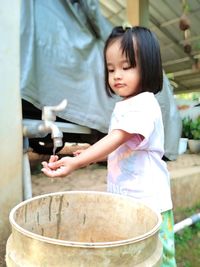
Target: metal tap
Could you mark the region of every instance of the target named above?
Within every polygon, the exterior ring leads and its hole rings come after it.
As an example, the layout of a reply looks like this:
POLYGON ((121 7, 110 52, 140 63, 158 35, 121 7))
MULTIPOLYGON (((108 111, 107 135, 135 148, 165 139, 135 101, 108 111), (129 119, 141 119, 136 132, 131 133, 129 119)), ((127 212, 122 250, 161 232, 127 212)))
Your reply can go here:
POLYGON ((56 106, 44 106, 42 112, 42 123, 38 123, 38 121, 37 120, 34 126, 34 120, 30 120, 26 119, 23 120, 23 136, 26 137, 30 138, 39 137, 44 137, 49 133, 51 133, 51 136, 53 140, 54 148, 55 149, 62 146, 63 144, 62 140, 63 136, 62 132, 61 131, 55 123, 56 117, 56 113, 65 109, 67 105, 67 101, 65 98, 61 103, 56 106))

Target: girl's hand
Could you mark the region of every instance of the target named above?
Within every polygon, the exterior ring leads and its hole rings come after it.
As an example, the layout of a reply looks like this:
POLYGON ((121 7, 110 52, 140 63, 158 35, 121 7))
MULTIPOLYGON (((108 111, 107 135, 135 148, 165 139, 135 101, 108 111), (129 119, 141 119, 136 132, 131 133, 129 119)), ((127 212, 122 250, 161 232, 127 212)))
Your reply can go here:
POLYGON ((51 156, 49 162, 42 162, 43 167, 41 170, 44 174, 48 176, 53 178, 66 176, 70 174, 72 171, 76 169, 72 157, 64 157, 59 160, 58 156, 51 156))

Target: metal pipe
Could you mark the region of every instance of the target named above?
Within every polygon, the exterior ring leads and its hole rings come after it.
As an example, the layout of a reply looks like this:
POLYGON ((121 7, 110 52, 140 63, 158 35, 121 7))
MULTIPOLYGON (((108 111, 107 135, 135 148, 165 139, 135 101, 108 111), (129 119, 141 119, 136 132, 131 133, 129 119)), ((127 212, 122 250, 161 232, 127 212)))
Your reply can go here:
POLYGON ((42 138, 46 136, 50 131, 50 129, 47 130, 46 127, 42 126, 45 124, 43 122, 30 119, 23 119, 23 137, 32 138, 42 138))
POLYGON ((182 221, 179 222, 174 225, 174 233, 175 233, 195 223, 199 221, 200 221, 200 213, 199 213, 192 215, 193 216, 187 218, 182 221))
POLYGON ((29 146, 28 139, 27 137, 23 137, 23 200, 26 200, 32 197, 32 184, 31 177, 30 164, 28 154, 28 150, 29 146))

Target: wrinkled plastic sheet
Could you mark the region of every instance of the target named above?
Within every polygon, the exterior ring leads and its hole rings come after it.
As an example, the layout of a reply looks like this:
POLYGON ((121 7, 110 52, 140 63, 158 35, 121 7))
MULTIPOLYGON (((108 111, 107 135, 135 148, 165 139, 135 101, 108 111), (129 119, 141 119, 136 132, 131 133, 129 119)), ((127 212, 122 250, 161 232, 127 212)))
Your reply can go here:
POLYGON ((31 103, 36 107, 40 109, 46 105, 56 105, 64 99, 68 99, 68 107, 57 115, 65 120, 91 128, 107 133, 110 116, 116 100, 107 96, 104 87, 104 81, 103 50, 104 42, 112 28, 111 26, 99 12, 98 1, 86 0, 82 1, 88 14, 86 15, 78 3, 72 4, 71 1, 51 0, 22 0, 21 25, 21 94, 22 98, 31 103))
POLYGON ((178 155, 179 145, 179 141, 181 136, 182 130, 182 122, 181 117, 174 98, 173 93, 173 88, 172 88, 168 79, 164 73, 163 86, 163 88, 161 92, 159 92, 156 96, 157 99, 161 108, 162 115, 164 127, 165 142, 164 144, 165 152, 164 156, 170 160, 174 160, 176 159, 178 155))

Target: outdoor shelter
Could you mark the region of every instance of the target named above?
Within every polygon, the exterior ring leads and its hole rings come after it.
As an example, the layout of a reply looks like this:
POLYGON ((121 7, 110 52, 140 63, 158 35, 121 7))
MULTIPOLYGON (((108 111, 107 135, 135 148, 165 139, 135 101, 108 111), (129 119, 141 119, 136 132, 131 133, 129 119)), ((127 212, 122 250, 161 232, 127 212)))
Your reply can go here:
MULTIPOLYGON (((96 52, 99 47, 103 48, 103 41, 113 25, 121 25, 125 20, 134 25, 143 21, 144 25, 149 21, 150 28, 155 31, 158 36, 160 42, 163 61, 163 67, 171 82, 174 88, 174 93, 200 91, 200 72, 199 68, 200 48, 199 42, 200 38, 200 29, 199 25, 200 17, 200 0, 195 0, 187 1, 189 7, 185 10, 190 20, 190 29, 186 35, 179 28, 179 21, 184 9, 184 4, 186 1, 174 1, 168 0, 162 1, 152 0, 148 1, 138 0, 121 0, 97 1, 87 0, 88 6, 92 7, 93 15, 98 17, 97 29, 100 24, 104 26, 105 31, 99 33, 101 37, 98 43, 94 45, 91 36, 95 36, 93 30, 89 31, 86 28, 87 20, 76 18, 77 22, 76 26, 82 34, 89 33, 88 43, 85 47, 88 52, 92 47, 96 52), (191 47, 191 53, 184 52, 185 40, 185 36, 191 47), (99 3, 102 13, 101 15, 97 10, 95 4, 99 3), (106 21, 102 16, 103 14, 110 21, 106 21)), ((0 218, 0 243, 2 244, 8 236, 9 231, 8 224, 8 215, 11 208, 16 204, 22 200, 22 115, 19 92, 20 90, 19 82, 20 78, 19 67, 19 36, 20 4, 20 0, 3 0, 1 7, 1 22, 0 33, 3 41, 0 46, 1 54, 2 93, 1 100, 1 132, 2 142, 1 146, 2 150, 3 158, 1 162, 1 171, 0 188, 3 188, 0 200, 1 211, 0 218)), ((25 1, 29 7, 29 11, 23 19, 30 18, 27 25, 31 26, 31 32, 26 31, 26 29, 21 28, 21 34, 24 29, 26 34, 30 37, 28 49, 24 49, 21 54, 25 58, 28 52, 34 53, 33 46, 36 40, 38 43, 37 52, 44 56, 41 51, 46 51, 45 57, 49 60, 37 65, 33 61, 29 61, 30 65, 34 67, 36 71, 40 72, 41 67, 48 67, 47 62, 52 67, 56 67, 61 72, 57 77, 50 68, 47 76, 45 72, 40 76, 42 85, 47 81, 48 85, 43 93, 37 90, 35 95, 40 97, 43 102, 37 104, 38 109, 47 104, 57 104, 62 98, 60 94, 57 100, 54 96, 46 100, 44 96, 49 95, 49 89, 57 93, 57 89, 51 81, 51 78, 58 79, 66 72, 67 66, 67 62, 62 65, 61 59, 67 55, 74 64, 74 57, 70 57, 69 49, 53 50, 55 62, 52 57, 48 52, 52 49, 47 45, 55 43, 60 46, 60 39, 54 38, 59 36, 60 30, 66 26, 71 30, 71 26, 70 21, 63 23, 56 20, 56 16, 52 19, 47 10, 44 17, 45 8, 41 4, 58 3, 58 10, 52 9, 56 15, 66 9, 70 16, 76 17, 76 12, 71 7, 67 8, 59 3, 65 3, 69 5, 77 1, 57 1, 53 0, 49 1, 36 0, 34 1, 25 1), (53 37, 45 35, 47 39, 33 39, 39 32, 47 34, 46 29, 51 25, 47 22, 55 22, 54 35, 53 37), (38 24, 37 33, 33 27, 34 23, 31 11, 37 12, 38 18, 43 18, 43 24, 38 24), (39 51, 39 48, 45 48, 39 51)), ((96 88, 96 83, 103 86, 102 82, 102 77, 98 76, 103 74, 103 64, 97 63, 96 57, 90 57, 99 73, 94 80, 83 88, 80 86, 82 92, 74 95, 74 103, 79 110, 75 110, 75 113, 82 110, 83 106, 77 101, 79 96, 84 100, 84 105, 87 109, 84 112, 85 117, 80 116, 79 121, 72 120, 75 123, 83 123, 87 116, 89 108, 94 118, 90 120, 89 127, 93 127, 95 121, 100 121, 101 125, 99 129, 106 132, 106 126, 109 118, 106 114, 111 112, 114 101, 107 99, 106 95, 100 95, 97 89, 94 103, 88 90, 91 84, 96 88), (101 109, 96 117, 94 112, 97 106, 101 109), (103 103, 106 103, 108 110, 105 109, 103 103), (82 97, 81 94, 87 92, 86 96, 82 97)), ((72 90, 76 89, 78 84, 83 83, 83 78, 88 76, 93 70, 86 61, 86 70, 83 75, 77 78, 72 69, 71 74, 77 80, 72 90)), ((32 69, 24 65, 27 76, 25 80, 21 81, 21 84, 26 81, 30 82, 31 89, 35 84, 31 82, 33 77, 32 69)), ((85 59, 84 54, 81 54, 82 49, 78 49, 79 56, 85 59)), ((83 43, 77 42, 77 47, 72 47, 73 49, 80 48, 83 43)), ((64 88, 69 88, 63 79, 64 88)), ((98 53, 98 58, 102 58, 102 53, 98 53)), ((65 40, 70 40, 66 33, 65 40)), ((79 36, 77 33, 72 32, 70 33, 79 36)), ((96 21, 91 16, 90 20, 96 21)), ((81 70, 81 65, 76 65, 81 70)), ((62 19, 66 20, 64 14, 62 19)), ((35 81, 38 82, 38 75, 35 81)))

